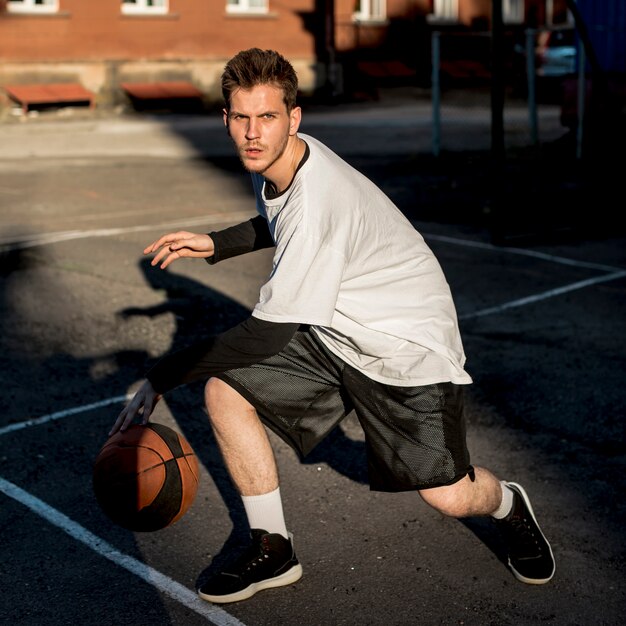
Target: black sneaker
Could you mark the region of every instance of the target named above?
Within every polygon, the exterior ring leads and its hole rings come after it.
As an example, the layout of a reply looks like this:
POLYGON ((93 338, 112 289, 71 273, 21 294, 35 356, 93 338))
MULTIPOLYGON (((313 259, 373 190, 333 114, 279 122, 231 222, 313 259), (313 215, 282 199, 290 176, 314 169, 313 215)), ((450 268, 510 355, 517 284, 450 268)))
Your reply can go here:
POLYGON ((528 497, 524 489, 517 483, 508 482, 504 483, 514 492, 513 506, 511 512, 503 519, 495 520, 507 544, 508 550, 508 563, 516 578, 521 581, 530 584, 545 584, 552 578, 555 572, 555 562, 551 547, 541 530, 536 519, 528 497))
POLYGON ((291 539, 285 539, 281 534, 270 534, 260 529, 251 529, 252 543, 240 557, 201 586, 198 591, 199 596, 205 600, 216 603, 226 603, 244 600, 264 589, 289 585, 300 579, 302 575, 302 568, 296 557, 291 539))

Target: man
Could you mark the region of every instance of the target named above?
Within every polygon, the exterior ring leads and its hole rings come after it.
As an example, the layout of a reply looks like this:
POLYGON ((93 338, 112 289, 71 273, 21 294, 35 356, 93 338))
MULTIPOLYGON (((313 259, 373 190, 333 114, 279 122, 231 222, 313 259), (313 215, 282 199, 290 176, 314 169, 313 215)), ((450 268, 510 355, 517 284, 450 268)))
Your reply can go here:
POLYGON ((451 294, 439 264, 425 242, 390 200, 373 184, 313 137, 298 133, 302 110, 296 104, 297 79, 291 64, 275 51, 253 49, 241 52, 228 62, 222 77, 225 124, 244 167, 250 172, 260 215, 238 226, 206 235, 182 231, 165 235, 145 249, 163 269, 181 257, 205 258, 209 263, 274 245, 273 267, 250 318, 223 334, 162 358, 147 374, 147 379, 116 421, 111 432, 127 428, 139 415, 145 424, 161 396, 175 386, 206 378, 205 400, 212 427, 233 483, 242 497, 251 530, 251 545, 239 558, 200 587, 200 597, 221 604, 246 599, 263 589, 291 584, 303 575, 283 514, 277 468, 265 427, 272 429, 304 456, 353 409, 365 432, 370 489, 386 491, 414 490, 431 506, 450 517, 493 516, 508 545, 510 567, 519 581, 540 585, 552 579, 555 569, 551 547, 541 532, 524 489, 516 483, 501 482, 487 469, 470 465, 463 414, 463 386, 472 382, 464 367, 465 358, 451 294))

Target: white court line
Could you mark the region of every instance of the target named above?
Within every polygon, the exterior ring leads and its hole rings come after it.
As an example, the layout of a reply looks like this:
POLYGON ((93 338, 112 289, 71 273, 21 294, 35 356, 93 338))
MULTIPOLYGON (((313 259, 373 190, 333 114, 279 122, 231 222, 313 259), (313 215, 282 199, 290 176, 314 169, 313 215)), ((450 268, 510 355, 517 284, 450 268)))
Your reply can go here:
POLYGON ((626 270, 617 267, 577 260, 526 249, 496 246, 492 244, 431 234, 424 234, 424 238, 453 244, 499 252, 503 252, 536 258, 550 262, 584 268, 610 272, 609 274, 576 282, 530 296, 466 314, 459 315, 459 321, 499 313, 505 310, 531 304, 569 292, 600 283, 616 280, 626 276, 626 270))
POLYGON ((0 436, 14 431, 60 419, 68 416, 103 407, 112 404, 121 403, 132 398, 133 394, 127 394, 122 396, 117 396, 93 403, 60 411, 39 417, 8 425, 4 427, 0 428, 0 436))
POLYGON ((499 252, 503 252, 536 258, 555 263, 612 272, 619 271, 624 268, 622 268, 572 259, 566 257, 562 257, 527 249, 493 245, 487 243, 432 234, 422 233, 424 238, 453 244, 499 252))
MULTIPOLYGON (((0 238, 0 253, 15 250, 41 246, 71 240, 95 237, 105 237, 136 232, 143 232, 153 230, 164 230, 196 225, 232 222, 252 217, 257 214, 248 211, 211 214, 205 216, 155 224, 147 224, 130 227, 52 232, 34 236, 0 238)), ((531 250, 500 246, 481 242, 433 234, 421 233, 424 238, 459 245, 532 257, 556 263, 611 272, 620 270, 621 268, 571 259, 531 250)))
POLYGON ((0 253, 52 244, 70 240, 82 239, 94 237, 107 237, 122 234, 155 230, 162 230, 175 229, 195 225, 223 223, 242 220, 252 217, 256 214, 249 211, 211 214, 201 217, 155 224, 148 224, 131 227, 65 231, 46 233, 34 236, 14 237, 7 239, 0 238, 0 253))
POLYGON ((242 622, 220 608, 201 600, 196 593, 144 563, 128 555, 121 552, 104 540, 75 522, 59 511, 8 481, 0 477, 0 490, 55 526, 59 528, 94 551, 142 579, 162 592, 195 612, 211 621, 215 626, 245 626, 242 622))
POLYGON ((626 277, 626 270, 622 270, 614 273, 577 282, 544 292, 492 307, 459 316, 459 320, 470 319, 497 313, 512 308, 523 306, 560 295, 568 292, 584 288, 599 283, 615 280, 626 277))

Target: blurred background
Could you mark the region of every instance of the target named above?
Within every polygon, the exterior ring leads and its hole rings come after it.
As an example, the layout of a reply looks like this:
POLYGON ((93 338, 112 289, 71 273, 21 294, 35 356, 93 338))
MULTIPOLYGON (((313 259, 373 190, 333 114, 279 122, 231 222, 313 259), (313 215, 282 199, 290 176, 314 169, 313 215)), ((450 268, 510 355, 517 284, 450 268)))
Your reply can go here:
POLYGON ((615 229, 615 198, 619 196, 619 161, 612 155, 612 146, 624 138, 626 90, 626 7, 621 0, 291 0, 0 0, 0 121, 28 120, 40 115, 87 116, 169 113, 203 116, 221 109, 219 78, 225 63, 235 52, 252 46, 277 49, 291 60, 299 75, 303 107, 387 102, 400 97, 413 108, 428 144, 415 147, 415 155, 433 157, 427 167, 435 167, 434 176, 452 176, 458 190, 465 184, 482 188, 476 209, 487 220, 494 243, 510 242, 536 234, 539 219, 541 234, 589 228, 589 205, 601 209, 592 216, 591 229, 615 229), (541 199, 541 216, 532 211, 541 199))
MULTIPOLYGON (((587 143, 600 140, 596 126, 623 115, 626 86, 626 9, 622 0, 341 0, 0 0, 0 78, 2 115, 80 104, 99 110, 185 108, 191 112, 220 104, 219 77, 226 61, 239 50, 253 46, 278 49, 292 61, 298 72, 303 96, 326 102, 376 100, 384 88, 413 88, 415 97, 432 101, 434 132, 440 134, 438 109, 452 94, 467 105, 488 104, 493 115, 492 148, 498 153, 507 147, 501 121, 508 107, 525 105, 525 115, 517 120, 517 132, 525 131, 529 145, 541 141, 542 108, 557 106, 559 123, 573 133, 572 147, 580 158, 587 143)), ((446 149, 445 140, 435 133, 432 149, 435 154, 446 149)))

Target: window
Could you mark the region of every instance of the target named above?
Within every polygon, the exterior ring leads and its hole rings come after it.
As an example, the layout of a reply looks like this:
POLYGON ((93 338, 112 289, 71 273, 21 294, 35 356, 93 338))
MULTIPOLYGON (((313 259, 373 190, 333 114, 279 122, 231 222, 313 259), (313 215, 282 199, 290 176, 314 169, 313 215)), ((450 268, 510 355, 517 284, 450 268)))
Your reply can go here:
POLYGON ((524 0, 503 0, 502 11, 503 9, 503 21, 507 23, 523 24, 524 20, 524 0))
POLYGON ((434 0, 433 12, 432 17, 437 21, 458 22, 458 0, 434 0))
POLYGON ((353 19, 357 21, 373 21, 378 22, 386 20, 386 0, 357 0, 356 9, 353 15, 353 19))
POLYGON ((241 14, 250 13, 267 13, 269 0, 227 0, 226 11, 230 13, 237 13, 241 14))
POLYGON ((168 10, 168 0, 122 0, 122 12, 126 14, 166 14, 168 10))
POLYGON ((555 10, 555 0, 546 0, 545 8, 546 20, 546 26, 565 25, 569 25, 573 26, 575 24, 572 13, 565 7, 561 7, 561 10, 555 10))
POLYGON ((33 13, 53 13, 58 11, 58 0, 8 0, 7 5, 8 12, 33 13))

